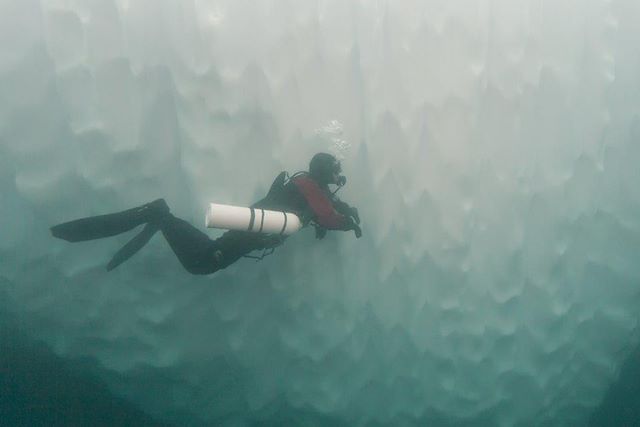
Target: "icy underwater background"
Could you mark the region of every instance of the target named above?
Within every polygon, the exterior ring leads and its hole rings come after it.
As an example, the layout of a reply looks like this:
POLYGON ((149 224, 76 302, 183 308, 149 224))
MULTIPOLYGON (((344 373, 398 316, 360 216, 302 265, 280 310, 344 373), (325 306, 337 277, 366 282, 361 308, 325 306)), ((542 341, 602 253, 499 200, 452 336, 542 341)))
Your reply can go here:
MULTIPOLYGON (((35 342, 70 369, 98 379, 110 395, 163 423, 179 425, 432 426, 586 426, 639 343, 640 250, 640 3, 635 0, 221 1, 209 0, 0 0, 0 320, 35 342), (338 149, 349 182, 339 195, 360 209, 365 237, 356 241, 352 233, 333 233, 319 242, 305 229, 260 263, 246 259, 210 277, 186 274, 160 234, 130 261, 108 274, 104 265, 132 234, 74 245, 51 238, 47 227, 74 218, 118 211, 164 196, 175 214, 203 228, 207 202, 248 205, 262 196, 278 172, 305 169, 312 153, 338 149)), ((35 375, 33 349, 4 331, 4 352, 25 351, 0 371, 10 378, 19 359, 27 375, 35 375)), ((59 369, 45 369, 59 388, 67 381, 59 369)), ((68 382, 78 392, 87 383, 68 382)))

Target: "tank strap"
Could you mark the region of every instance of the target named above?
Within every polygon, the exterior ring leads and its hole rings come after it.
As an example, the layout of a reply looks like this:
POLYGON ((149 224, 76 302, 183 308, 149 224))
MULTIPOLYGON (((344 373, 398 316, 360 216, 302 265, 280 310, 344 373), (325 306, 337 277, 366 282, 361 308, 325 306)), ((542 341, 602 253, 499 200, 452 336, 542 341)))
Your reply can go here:
POLYGON ((252 231, 254 226, 255 220, 255 208, 251 207, 250 210, 250 221, 248 227, 248 231, 252 231))
POLYGON ((260 209, 261 211, 261 223, 260 228, 258 232, 261 233, 263 229, 264 223, 264 209, 260 209))
POLYGON ((281 235, 283 235, 286 229, 287 225, 288 218, 286 212, 282 211, 284 218, 284 223, 282 228, 280 232, 281 235))

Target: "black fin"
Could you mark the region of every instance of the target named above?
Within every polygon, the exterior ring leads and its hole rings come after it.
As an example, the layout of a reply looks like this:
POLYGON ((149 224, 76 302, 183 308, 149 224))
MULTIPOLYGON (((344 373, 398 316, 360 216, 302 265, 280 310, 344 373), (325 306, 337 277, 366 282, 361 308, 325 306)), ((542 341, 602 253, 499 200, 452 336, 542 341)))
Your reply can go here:
POLYGON ((51 227, 51 232, 53 236, 70 242, 75 242, 91 240, 114 236, 128 231, 144 223, 159 217, 164 214, 168 213, 169 209, 164 199, 157 199, 157 200, 139 207, 116 213, 84 218, 68 222, 51 227))
POLYGON ((160 229, 155 223, 148 223, 145 227, 116 253, 106 267, 107 271, 111 271, 127 260, 136 253, 144 246, 148 243, 151 238, 160 229))

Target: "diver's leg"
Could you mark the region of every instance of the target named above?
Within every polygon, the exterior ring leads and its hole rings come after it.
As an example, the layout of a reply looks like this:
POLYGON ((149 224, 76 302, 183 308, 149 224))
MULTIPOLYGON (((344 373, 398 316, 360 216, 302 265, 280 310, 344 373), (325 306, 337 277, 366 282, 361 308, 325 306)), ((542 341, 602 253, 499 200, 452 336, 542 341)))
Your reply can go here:
POLYGON ((84 218, 68 222, 51 227, 51 233, 55 237, 72 242, 84 241, 108 237, 123 233, 143 224, 161 217, 169 213, 169 209, 164 199, 158 199, 150 203, 131 209, 116 213, 84 218))
POLYGON ((227 231, 218 239, 212 240, 205 234, 187 222, 172 215, 167 215, 160 221, 160 229, 177 257, 185 269, 193 274, 210 274, 227 267, 243 256, 256 249, 261 249, 265 247, 263 236, 254 233, 238 231, 227 231))
POLYGON ((259 234, 250 232, 232 230, 224 233, 220 238, 216 239, 217 248, 221 253, 220 268, 225 268, 234 263, 242 257, 254 250, 265 248, 263 241, 263 236, 259 234))
POLYGON ((263 237, 254 233, 235 231, 228 231, 215 241, 187 222, 172 215, 163 198, 142 206, 117 213, 79 219, 51 227, 53 236, 72 242, 84 241, 113 236, 130 230, 142 224, 146 224, 145 228, 116 253, 107 266, 107 270, 112 270, 128 259, 147 243, 156 231, 160 230, 184 268, 192 274, 210 274, 230 265, 249 252, 266 247, 263 237))
POLYGON ((220 253, 217 253, 218 245, 204 233, 186 221, 176 217, 172 214, 168 214, 161 219, 157 224, 174 253, 180 262, 187 271, 193 274, 210 274, 215 272, 222 267, 220 265, 220 253))

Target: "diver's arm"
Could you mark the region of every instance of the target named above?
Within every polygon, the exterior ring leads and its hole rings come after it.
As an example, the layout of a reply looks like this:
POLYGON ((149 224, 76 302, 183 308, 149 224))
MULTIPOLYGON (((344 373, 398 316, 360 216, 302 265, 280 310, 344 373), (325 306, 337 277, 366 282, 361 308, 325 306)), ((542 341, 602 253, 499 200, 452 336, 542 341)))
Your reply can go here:
POLYGON ((335 209, 344 216, 353 218, 356 224, 360 224, 360 219, 358 210, 354 207, 351 206, 345 202, 341 201, 337 196, 333 195, 332 202, 335 209))
POLYGON ((339 230, 350 230, 350 218, 336 211, 331 201, 318 185, 316 182, 306 177, 301 177, 294 180, 295 184, 304 197, 315 215, 316 222, 321 226, 328 229, 339 230))
MULTIPOLYGON (((294 180, 294 182, 309 204, 316 217, 316 221, 321 228, 327 229, 347 231, 353 230, 357 238, 362 237, 362 231, 358 224, 359 218, 356 210, 351 208, 351 215, 343 215, 336 211, 333 202, 315 181, 305 177, 301 177, 294 180)), ((316 237, 323 238, 325 233, 321 230, 317 230, 316 237)))
POLYGON ((346 230, 354 230, 356 237, 359 238, 362 236, 362 231, 359 226, 360 220, 358 209, 349 205, 341 200, 334 194, 332 194, 332 201, 333 205, 336 210, 347 218, 347 223, 346 230))
POLYGON ((336 211, 344 215, 348 216, 351 209, 351 208, 348 204, 344 202, 334 195, 332 198, 332 203, 336 211))

